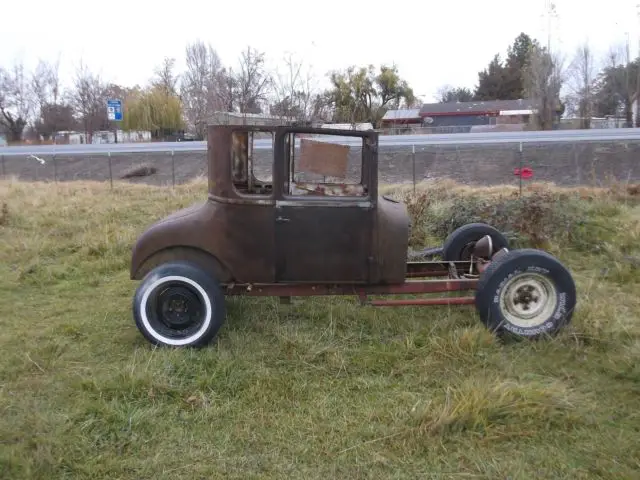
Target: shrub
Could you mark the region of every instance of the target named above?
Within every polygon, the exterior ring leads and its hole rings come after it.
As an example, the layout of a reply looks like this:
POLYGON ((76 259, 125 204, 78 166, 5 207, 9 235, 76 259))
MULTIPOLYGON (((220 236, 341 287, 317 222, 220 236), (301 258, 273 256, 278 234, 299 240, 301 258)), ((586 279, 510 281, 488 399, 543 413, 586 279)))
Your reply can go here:
POLYGON ((422 246, 427 239, 434 237, 442 240, 459 227, 472 222, 482 222, 490 224, 505 233, 516 248, 528 247, 549 249, 552 244, 569 247, 578 251, 602 251, 613 236, 623 234, 620 218, 623 206, 605 197, 586 199, 576 193, 561 193, 551 190, 538 189, 521 195, 516 191, 508 194, 486 195, 461 191, 438 191, 434 194, 428 190, 415 194, 405 194, 403 200, 406 204, 413 226, 410 241, 411 246, 422 246))

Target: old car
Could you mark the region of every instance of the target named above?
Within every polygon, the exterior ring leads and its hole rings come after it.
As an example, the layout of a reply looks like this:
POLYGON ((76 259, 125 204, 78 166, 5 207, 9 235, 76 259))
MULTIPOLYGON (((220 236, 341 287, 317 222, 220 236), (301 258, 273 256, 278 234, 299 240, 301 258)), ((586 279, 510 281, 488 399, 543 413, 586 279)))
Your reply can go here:
POLYGON ((474 304, 482 323, 493 332, 531 339, 555 334, 571 320, 576 302, 576 289, 571 272, 550 253, 533 249, 510 250, 506 236, 491 225, 476 223, 465 225, 452 232, 441 247, 423 251, 430 259, 411 260, 408 242, 411 225, 406 205, 378 192, 378 132, 289 126, 208 125, 208 197, 200 203, 174 213, 147 228, 137 240, 132 251, 130 278, 140 281, 133 299, 133 318, 142 335, 153 344, 169 346, 204 346, 214 338, 225 321, 225 297, 239 295, 280 297, 284 301, 297 296, 326 295, 354 295, 365 305, 386 306, 474 304), (449 292, 472 292, 455 296, 449 292))

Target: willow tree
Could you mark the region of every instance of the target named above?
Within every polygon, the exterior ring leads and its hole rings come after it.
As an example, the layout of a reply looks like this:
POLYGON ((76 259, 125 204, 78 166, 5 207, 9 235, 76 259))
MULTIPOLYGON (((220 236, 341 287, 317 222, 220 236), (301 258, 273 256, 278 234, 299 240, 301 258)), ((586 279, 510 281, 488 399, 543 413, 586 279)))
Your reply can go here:
POLYGON ((367 67, 360 67, 352 66, 343 71, 330 72, 330 88, 324 92, 325 102, 333 108, 335 121, 352 123, 363 122, 371 122, 376 126, 387 110, 413 106, 417 102, 414 93, 407 81, 400 77, 396 66, 381 65, 377 71, 372 64, 367 67))
POLYGON ((128 130, 150 131, 153 139, 184 129, 184 123, 182 115, 182 105, 178 97, 159 87, 151 87, 144 90, 132 93, 124 102, 123 129, 128 130))

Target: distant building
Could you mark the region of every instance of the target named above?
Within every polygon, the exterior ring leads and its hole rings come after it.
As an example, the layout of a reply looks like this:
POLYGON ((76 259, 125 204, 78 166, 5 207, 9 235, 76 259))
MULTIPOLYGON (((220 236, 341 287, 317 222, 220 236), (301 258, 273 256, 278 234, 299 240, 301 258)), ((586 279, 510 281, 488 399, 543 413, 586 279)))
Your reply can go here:
POLYGON ((536 113, 535 102, 528 100, 518 99, 520 100, 505 100, 439 103, 424 104, 420 110, 423 126, 436 127, 468 127, 486 125, 509 124, 517 123, 522 124, 528 123, 531 115, 536 113))
POLYGON ((461 132, 466 131, 476 130, 482 127, 497 125, 520 125, 528 123, 531 115, 536 113, 534 101, 519 99, 521 100, 508 100, 434 103, 424 104, 418 109, 388 110, 382 119, 381 128, 416 127, 414 126, 429 127, 444 132, 448 130, 461 132))
POLYGON ((277 115, 252 113, 245 113, 222 111, 216 111, 208 120, 207 124, 222 125, 243 125, 266 126, 271 126, 286 125, 296 123, 296 118, 277 115))
POLYGON ((381 120, 381 125, 383 128, 387 128, 399 126, 414 125, 422 125, 422 119, 419 108, 413 108, 415 109, 410 109, 388 110, 381 120))
POLYGON ((351 130, 364 131, 373 130, 373 125, 369 122, 364 122, 362 123, 354 123, 356 124, 348 123, 326 123, 322 124, 321 128, 330 129, 351 130))
POLYGON ((68 144, 72 145, 81 144, 87 144, 87 134, 83 132, 69 131, 59 131, 54 134, 53 140, 53 144, 68 144))
MULTIPOLYGON (((66 131, 60 131, 55 134, 53 144, 84 144, 89 143, 89 136, 86 132, 66 131)), ((118 130, 117 135, 117 139, 118 143, 126 143, 149 142, 151 139, 151 133, 148 131, 128 131, 118 130)), ((108 144, 115 143, 115 133, 112 131, 95 131, 91 136, 90 143, 97 144, 108 144)))

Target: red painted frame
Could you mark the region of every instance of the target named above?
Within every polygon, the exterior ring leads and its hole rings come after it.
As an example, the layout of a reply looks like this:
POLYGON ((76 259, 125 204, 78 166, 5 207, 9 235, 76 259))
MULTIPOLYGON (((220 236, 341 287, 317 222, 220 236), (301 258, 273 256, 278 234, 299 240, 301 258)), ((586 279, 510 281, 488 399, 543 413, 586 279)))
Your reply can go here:
POLYGON ((230 296, 279 296, 277 297, 352 295, 359 297, 362 303, 374 306, 445 305, 466 305, 475 303, 474 297, 447 297, 383 300, 366 300, 369 295, 391 295, 424 294, 469 291, 476 289, 478 280, 474 278, 455 278, 469 269, 471 262, 407 262, 407 280, 401 284, 384 285, 324 284, 282 283, 270 284, 229 284, 223 286, 224 294, 230 296), (434 277, 444 277, 448 278, 414 280, 413 278, 434 277))

